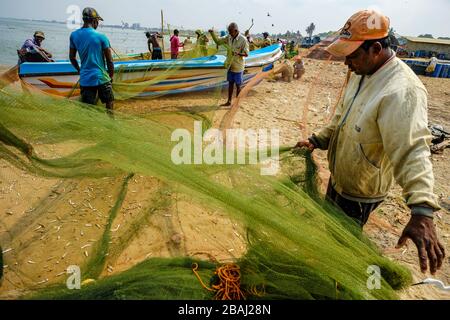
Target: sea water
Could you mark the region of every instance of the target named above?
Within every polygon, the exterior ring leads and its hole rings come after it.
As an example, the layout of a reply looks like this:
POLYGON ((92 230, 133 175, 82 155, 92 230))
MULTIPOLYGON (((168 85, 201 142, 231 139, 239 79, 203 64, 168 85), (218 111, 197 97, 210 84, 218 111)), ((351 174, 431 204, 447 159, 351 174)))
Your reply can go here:
MULTIPOLYGON (((14 65, 18 62, 17 50, 21 48, 26 39, 32 38, 35 31, 39 30, 45 33, 46 38, 42 44, 43 48, 52 53, 55 60, 67 60, 69 55, 69 40, 70 34, 73 30, 69 29, 65 23, 10 19, 8 18, 0 18, 0 65, 14 65)), ((148 52, 147 39, 143 30, 124 29, 99 26, 98 31, 105 34, 109 39, 112 47, 118 55, 148 52)), ((165 51, 170 50, 169 41, 169 36, 165 36, 165 51)))

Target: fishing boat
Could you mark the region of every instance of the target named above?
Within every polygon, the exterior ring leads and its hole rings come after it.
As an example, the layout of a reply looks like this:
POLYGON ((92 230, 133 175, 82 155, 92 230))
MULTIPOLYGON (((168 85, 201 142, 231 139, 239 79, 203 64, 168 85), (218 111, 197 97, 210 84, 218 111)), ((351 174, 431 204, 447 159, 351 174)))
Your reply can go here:
MULTIPOLYGON (((221 54, 212 56, 192 59, 166 60, 146 60, 118 61, 114 62, 115 70, 114 89, 120 97, 122 91, 134 93, 122 95, 124 99, 131 97, 147 97, 194 92, 213 89, 227 85, 225 63, 226 57, 221 54)), ((19 68, 19 75, 24 85, 34 88, 51 95, 70 98, 75 98, 80 95, 79 84, 79 75, 68 60, 46 63, 22 63, 19 68)), ((283 57, 281 45, 277 44, 258 50, 252 51, 245 61, 244 82, 245 84, 262 71, 268 71, 272 69, 275 62, 283 57)))

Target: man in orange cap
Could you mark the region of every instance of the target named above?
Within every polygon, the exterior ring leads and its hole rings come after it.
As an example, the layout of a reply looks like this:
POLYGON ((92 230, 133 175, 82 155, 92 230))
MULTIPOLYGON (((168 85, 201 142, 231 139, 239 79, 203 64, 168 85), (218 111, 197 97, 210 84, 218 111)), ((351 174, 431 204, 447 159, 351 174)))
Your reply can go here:
POLYGON ((331 122, 317 134, 313 134, 308 140, 299 142, 296 147, 307 147, 312 151, 316 148, 328 150, 328 158, 331 175, 327 192, 327 199, 335 204, 362 226, 367 222, 370 213, 383 202, 394 180, 403 188, 403 195, 411 212, 411 217, 398 242, 397 247, 405 245, 407 239, 411 239, 418 249, 421 272, 427 272, 427 257, 432 275, 440 268, 445 257, 445 251, 438 239, 433 221, 434 211, 441 209, 433 192, 434 181, 429 146, 431 139, 427 121, 427 91, 422 83, 409 67, 396 57, 394 52, 390 49, 389 30, 390 23, 388 18, 373 10, 365 10, 356 13, 350 18, 342 29, 339 38, 327 48, 328 52, 338 57, 345 57, 345 63, 352 72, 347 86, 331 122))

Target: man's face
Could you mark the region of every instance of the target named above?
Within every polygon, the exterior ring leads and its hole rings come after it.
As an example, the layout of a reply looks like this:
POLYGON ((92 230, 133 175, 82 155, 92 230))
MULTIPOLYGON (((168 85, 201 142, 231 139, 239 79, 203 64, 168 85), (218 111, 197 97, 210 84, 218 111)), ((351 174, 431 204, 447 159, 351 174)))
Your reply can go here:
POLYGON ((94 29, 97 29, 99 24, 99 20, 97 19, 93 19, 92 25, 94 29))
POLYGON ((351 71, 358 75, 370 75, 376 64, 378 55, 374 49, 374 45, 367 51, 360 47, 354 52, 345 58, 345 65, 347 65, 351 71))
POLYGON ((239 32, 236 28, 232 27, 230 27, 228 28, 228 32, 232 37, 236 37, 237 36, 239 32))
POLYGON ((44 40, 44 38, 38 36, 36 37, 35 38, 36 43, 40 46, 44 40))

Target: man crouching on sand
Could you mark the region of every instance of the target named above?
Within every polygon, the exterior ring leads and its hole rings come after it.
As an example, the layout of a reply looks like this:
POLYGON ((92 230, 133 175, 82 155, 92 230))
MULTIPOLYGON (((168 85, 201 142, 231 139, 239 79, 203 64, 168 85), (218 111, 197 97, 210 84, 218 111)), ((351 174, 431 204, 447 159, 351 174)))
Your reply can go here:
POLYGON ((441 267, 445 257, 445 249, 438 239, 433 221, 434 212, 440 209, 433 191, 434 180, 429 145, 431 138, 427 125, 427 93, 423 84, 408 66, 395 56, 390 47, 389 34, 389 19, 376 11, 366 10, 354 14, 347 22, 337 40, 327 48, 328 52, 339 57, 345 57, 345 63, 352 72, 348 84, 331 123, 306 141, 298 142, 297 147, 307 147, 312 151, 316 148, 328 151, 328 158, 331 175, 327 192, 327 199, 335 204, 362 226, 366 223, 371 212, 383 202, 394 180, 403 188, 403 195, 411 212, 411 217, 398 242, 397 247, 403 247, 410 238, 417 246, 421 270, 426 273, 428 257, 430 273, 435 274, 441 267))

